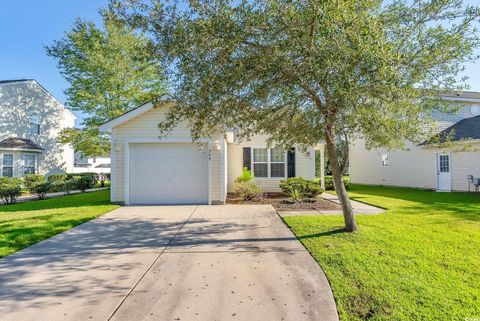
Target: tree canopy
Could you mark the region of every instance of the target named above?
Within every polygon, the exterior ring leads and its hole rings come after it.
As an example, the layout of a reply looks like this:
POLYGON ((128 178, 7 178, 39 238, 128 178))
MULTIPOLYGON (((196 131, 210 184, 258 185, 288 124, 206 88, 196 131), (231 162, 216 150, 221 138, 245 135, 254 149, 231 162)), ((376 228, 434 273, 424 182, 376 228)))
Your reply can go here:
POLYGON ((61 133, 61 142, 72 144, 75 150, 80 152, 85 156, 95 156, 108 154, 110 146, 108 136, 101 134, 98 129, 99 125, 141 104, 165 93, 166 89, 165 77, 161 63, 161 59, 150 54, 152 43, 148 37, 128 26, 107 9, 101 12, 103 19, 103 27, 98 27, 93 23, 78 19, 72 28, 63 39, 56 41, 50 46, 46 48, 47 54, 57 59, 62 74, 70 85, 65 91, 68 106, 74 110, 83 112, 85 116, 82 129, 66 129, 61 133))
POLYGON ((402 148, 404 140, 419 141, 428 127, 430 110, 450 108, 437 97, 442 90, 464 88, 465 82, 460 76, 464 62, 475 59, 474 50, 479 44, 477 26, 480 8, 464 5, 461 0, 397 0, 386 4, 376 0, 306 0, 302 1, 274 0, 261 1, 191 0, 186 8, 178 3, 131 1, 126 4, 113 3, 112 7, 129 22, 153 35, 157 55, 165 53, 168 63, 172 65, 170 76, 178 106, 169 112, 167 120, 159 125, 162 133, 167 133, 181 120, 189 120, 194 138, 208 136, 219 128, 234 128, 239 137, 245 139, 256 133, 267 133, 276 144, 285 147, 314 145, 324 140, 326 144, 337 193, 341 202, 348 232, 357 229, 343 182, 335 143, 341 135, 365 138, 369 147, 402 148))

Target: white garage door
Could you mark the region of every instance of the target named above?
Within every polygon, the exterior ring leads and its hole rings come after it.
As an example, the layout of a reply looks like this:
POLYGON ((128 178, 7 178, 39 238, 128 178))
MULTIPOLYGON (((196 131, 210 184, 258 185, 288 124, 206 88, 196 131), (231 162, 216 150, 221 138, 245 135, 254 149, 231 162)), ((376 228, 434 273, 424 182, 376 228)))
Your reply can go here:
POLYGON ((198 145, 189 143, 136 143, 130 145, 129 152, 129 186, 129 192, 130 204, 208 204, 208 160, 205 146, 201 152, 198 145))

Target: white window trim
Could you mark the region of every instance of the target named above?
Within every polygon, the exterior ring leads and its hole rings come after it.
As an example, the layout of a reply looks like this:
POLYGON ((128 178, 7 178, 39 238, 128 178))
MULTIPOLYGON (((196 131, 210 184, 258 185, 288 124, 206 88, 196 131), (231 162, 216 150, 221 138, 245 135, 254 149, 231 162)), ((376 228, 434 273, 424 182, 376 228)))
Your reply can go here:
POLYGON ((251 152, 251 155, 250 160, 251 158, 250 166, 252 173, 258 180, 277 180, 286 179, 288 176, 288 158, 287 151, 284 152, 284 161, 282 162, 272 162, 271 159, 271 150, 272 148, 276 148, 275 146, 271 147, 263 146, 254 146, 250 147, 251 152), (280 164, 283 163, 284 165, 284 176, 282 177, 271 177, 271 164, 280 164), (255 162, 254 159, 254 149, 267 149, 267 162, 255 162), (266 163, 267 164, 267 168, 268 176, 266 177, 256 177, 254 168, 254 164, 264 164, 266 163))
POLYGON ((34 158, 34 167, 33 165, 34 170, 33 174, 36 174, 37 172, 37 155, 32 153, 24 153, 23 156, 22 177, 24 174, 25 176, 25 168, 28 166, 25 166, 25 157, 26 155, 35 157, 34 158))
POLYGON ((0 164, 0 176, 3 177, 3 169, 4 167, 11 167, 12 169, 12 177, 15 177, 14 169, 15 159, 14 153, 2 153, 2 158, 0 164), (6 166, 3 164, 4 156, 5 155, 12 155, 12 165, 6 165, 6 166))

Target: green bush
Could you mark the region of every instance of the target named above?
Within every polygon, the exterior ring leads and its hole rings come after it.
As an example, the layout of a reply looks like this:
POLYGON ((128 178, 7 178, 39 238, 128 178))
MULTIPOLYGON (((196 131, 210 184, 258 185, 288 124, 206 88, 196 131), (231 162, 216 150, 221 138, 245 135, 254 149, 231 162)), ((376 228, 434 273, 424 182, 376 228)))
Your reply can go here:
POLYGON ((81 175, 79 176, 74 177, 75 179, 77 188, 84 192, 88 189, 93 188, 96 182, 92 175, 81 175))
POLYGON ((280 181, 280 189, 294 200, 298 201, 304 198, 313 198, 320 194, 323 191, 318 183, 312 180, 307 180, 303 178, 299 177, 293 177, 288 179, 280 181))
MULTIPOLYGON (((333 177, 331 176, 326 176, 325 179, 325 189, 328 190, 334 190, 334 186, 333 177)), ((343 181, 346 189, 348 190, 349 189, 350 181, 348 177, 343 177, 343 181)))
POLYGON ((51 189, 52 183, 48 181, 44 180, 43 182, 38 182, 34 184, 30 187, 30 191, 38 196, 38 199, 43 199, 45 198, 47 193, 51 191, 51 189))
POLYGON ((245 167, 242 172, 242 174, 234 181, 238 183, 247 182, 254 180, 255 178, 251 171, 249 170, 245 167))
POLYGON ((75 179, 71 178, 72 179, 60 180, 56 180, 52 182, 51 183, 51 190, 57 192, 63 192, 65 196, 66 195, 69 195, 71 191, 77 188, 77 183, 75 179))
POLYGON ((64 181, 68 178, 68 174, 53 174, 48 176, 47 180, 51 182, 58 181, 64 181))
POLYGON ((246 201, 254 199, 260 197, 262 193, 262 189, 252 181, 248 181, 246 182, 235 182, 233 186, 233 190, 234 194, 240 197, 244 200, 246 201))
POLYGON ((40 183, 47 181, 46 180, 44 176, 35 174, 28 174, 23 177, 23 179, 25 188, 27 188, 30 192, 32 188, 32 187, 37 184, 40 183))
POLYGON ((6 204, 12 204, 16 203, 17 198, 21 195, 22 187, 22 180, 18 178, 0 177, 0 199, 6 204))

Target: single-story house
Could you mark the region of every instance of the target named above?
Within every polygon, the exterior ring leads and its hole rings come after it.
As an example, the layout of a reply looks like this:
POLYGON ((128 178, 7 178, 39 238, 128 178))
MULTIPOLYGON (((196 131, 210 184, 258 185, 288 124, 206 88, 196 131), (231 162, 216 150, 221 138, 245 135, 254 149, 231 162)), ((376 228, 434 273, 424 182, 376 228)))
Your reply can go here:
POLYGON ((473 190, 474 186, 469 178, 480 178, 480 92, 456 92, 444 94, 443 98, 455 104, 460 104, 457 113, 450 114, 437 112, 431 116, 438 122, 439 137, 447 137, 451 143, 442 145, 434 144, 406 142, 406 150, 367 149, 364 139, 356 139, 350 143, 349 163, 350 179, 352 183, 422 188, 440 191, 464 191, 473 190))
POLYGON ((158 124, 165 119, 167 108, 172 108, 173 102, 165 99, 155 105, 149 102, 103 124, 100 130, 111 134, 111 201, 127 204, 221 204, 225 202, 227 193, 232 191, 235 179, 241 174, 244 167, 251 169, 256 178, 256 183, 266 192, 278 192, 280 180, 290 177, 303 177, 307 179, 315 179, 315 149, 319 150, 323 165, 323 145, 312 146, 305 154, 294 147, 288 152, 267 144, 265 135, 254 136, 249 142, 239 142, 233 132, 221 132, 211 137, 206 137, 196 142, 192 142, 191 133, 187 123, 181 123, 166 137, 159 137, 158 124))

